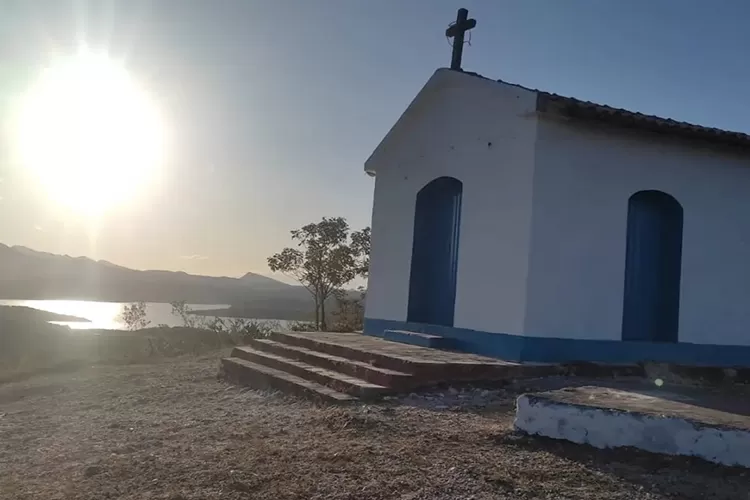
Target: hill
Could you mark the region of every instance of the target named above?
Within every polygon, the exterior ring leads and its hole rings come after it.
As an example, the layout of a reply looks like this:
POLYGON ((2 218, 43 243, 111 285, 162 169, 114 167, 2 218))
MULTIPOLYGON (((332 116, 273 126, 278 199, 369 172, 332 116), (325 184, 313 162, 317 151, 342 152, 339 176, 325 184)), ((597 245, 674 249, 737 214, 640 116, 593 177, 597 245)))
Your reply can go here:
POLYGON ((121 302, 169 302, 182 300, 196 304, 221 304, 242 305, 244 313, 266 318, 289 319, 308 319, 312 310, 312 302, 307 291, 301 287, 286 284, 268 277, 249 272, 240 278, 202 276, 179 272, 152 270, 141 271, 127 268, 102 260, 96 261, 86 257, 74 257, 36 251, 25 247, 0 245, 0 299, 20 300, 44 299, 91 300, 121 302))

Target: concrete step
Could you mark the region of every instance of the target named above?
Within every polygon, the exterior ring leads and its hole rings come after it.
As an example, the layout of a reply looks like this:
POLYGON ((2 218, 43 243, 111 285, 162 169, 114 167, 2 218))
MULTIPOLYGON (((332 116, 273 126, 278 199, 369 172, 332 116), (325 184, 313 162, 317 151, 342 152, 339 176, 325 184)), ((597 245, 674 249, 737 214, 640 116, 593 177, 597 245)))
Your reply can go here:
POLYGON ((268 339, 255 339, 250 342, 251 346, 259 350, 273 353, 278 355, 351 376, 382 386, 390 388, 397 392, 409 390, 414 387, 414 378, 411 374, 374 366, 368 363, 309 349, 304 347, 287 344, 268 339))
POLYGON ((442 349, 446 349, 450 347, 450 340, 444 337, 436 335, 400 330, 385 330, 382 332, 373 335, 390 341, 414 345, 430 348, 442 349))
POLYGON ((302 348, 371 365, 377 368, 382 368, 412 375, 410 384, 413 388, 424 387, 437 383, 466 381, 501 380, 535 377, 559 373, 559 367, 555 365, 531 364, 522 364, 476 357, 448 351, 401 344, 365 335, 363 343, 352 341, 353 334, 341 334, 341 341, 337 340, 336 334, 327 334, 276 332, 271 335, 271 340, 283 344, 302 348))
POLYGON ((362 399, 373 399, 391 391, 386 387, 338 372, 269 352, 259 350, 252 347, 245 346, 233 348, 232 357, 239 358, 285 372, 303 379, 312 381, 329 387, 337 391, 349 394, 362 399))
POLYGON ((309 380, 306 380, 286 372, 240 358, 231 357, 221 359, 223 375, 232 382, 258 389, 273 389, 319 401, 335 403, 349 403, 359 401, 356 397, 333 389, 309 380))
POLYGON ((376 352, 360 349, 337 343, 318 339, 313 335, 303 335, 281 332, 273 332, 271 336, 271 340, 288 345, 305 348, 309 350, 319 352, 360 362, 376 367, 411 374, 421 367, 404 359, 376 352))
POLYGON ((561 439, 605 449, 631 447, 662 454, 693 456, 724 465, 750 467, 750 418, 749 393, 738 386, 722 388, 714 387, 690 387, 678 384, 655 387, 652 381, 606 382, 599 380, 596 385, 566 388, 522 395, 517 399, 515 428, 529 434, 561 439))

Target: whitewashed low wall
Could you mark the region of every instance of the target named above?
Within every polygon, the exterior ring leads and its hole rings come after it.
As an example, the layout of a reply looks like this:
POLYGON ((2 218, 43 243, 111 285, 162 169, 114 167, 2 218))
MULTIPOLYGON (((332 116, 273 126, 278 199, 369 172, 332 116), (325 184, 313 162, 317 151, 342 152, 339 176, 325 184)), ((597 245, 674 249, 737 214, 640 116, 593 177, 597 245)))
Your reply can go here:
POLYGON ((750 431, 721 427, 703 426, 682 418, 653 416, 641 413, 580 405, 555 401, 540 395, 523 395, 518 398, 515 423, 516 429, 531 434, 566 440, 599 448, 609 448, 630 446, 656 453, 693 456, 724 465, 750 467, 750 431))

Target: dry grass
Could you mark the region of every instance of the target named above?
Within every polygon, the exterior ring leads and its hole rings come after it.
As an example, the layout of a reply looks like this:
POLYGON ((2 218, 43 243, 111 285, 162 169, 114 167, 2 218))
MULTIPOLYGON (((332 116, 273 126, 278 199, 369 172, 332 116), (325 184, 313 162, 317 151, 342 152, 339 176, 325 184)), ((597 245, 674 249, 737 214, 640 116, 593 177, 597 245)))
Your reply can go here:
POLYGON ((508 403, 491 412, 436 411, 397 404, 333 408, 237 388, 217 380, 218 354, 206 358, 182 357, 143 365, 90 367, 73 373, 41 376, 0 386, 0 498, 7 500, 34 499, 310 499, 314 498, 359 499, 547 498, 552 499, 730 499, 749 498, 750 479, 743 470, 712 465, 698 460, 662 457, 633 451, 599 451, 587 447, 517 436, 512 430, 513 392, 506 393, 508 403))

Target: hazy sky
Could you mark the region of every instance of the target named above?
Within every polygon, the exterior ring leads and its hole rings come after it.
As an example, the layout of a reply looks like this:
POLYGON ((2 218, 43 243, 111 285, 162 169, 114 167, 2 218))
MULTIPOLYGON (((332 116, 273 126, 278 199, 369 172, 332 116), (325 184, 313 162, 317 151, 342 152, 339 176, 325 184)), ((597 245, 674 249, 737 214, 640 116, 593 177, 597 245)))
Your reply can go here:
POLYGON ((721 128, 750 132, 750 63, 747 56, 750 46, 750 2, 722 0, 535 0, 252 0, 70 1, 0 0, 0 109, 4 137, 0 157, 0 241, 57 253, 92 256, 135 268, 183 270, 201 274, 240 275, 247 271, 267 273, 265 257, 288 244, 289 230, 324 216, 345 216, 355 229, 369 224, 374 180, 363 174, 363 162, 435 69, 450 64, 450 48, 443 33, 458 7, 465 6, 479 22, 464 56, 464 68, 491 77, 597 102, 721 128), (27 174, 8 160, 8 107, 53 56, 72 51, 80 39, 119 58, 125 55, 129 71, 145 85, 165 117, 172 139, 161 184, 148 195, 111 213, 95 226, 51 203, 27 174))

